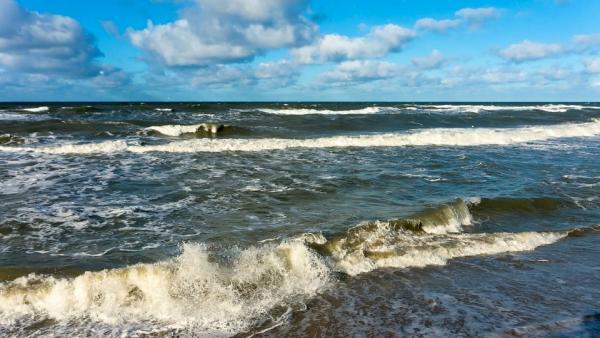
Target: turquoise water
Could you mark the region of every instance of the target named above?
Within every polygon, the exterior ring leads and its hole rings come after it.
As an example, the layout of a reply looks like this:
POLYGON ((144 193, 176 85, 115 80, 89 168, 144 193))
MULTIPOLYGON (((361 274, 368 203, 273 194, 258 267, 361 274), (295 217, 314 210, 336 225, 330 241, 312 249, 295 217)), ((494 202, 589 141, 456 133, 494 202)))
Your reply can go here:
POLYGON ((5 335, 74 335, 311 336, 441 336, 597 334, 600 291, 599 233, 600 215, 600 104, 566 104, 257 103, 88 103, 0 104, 0 334, 5 335))

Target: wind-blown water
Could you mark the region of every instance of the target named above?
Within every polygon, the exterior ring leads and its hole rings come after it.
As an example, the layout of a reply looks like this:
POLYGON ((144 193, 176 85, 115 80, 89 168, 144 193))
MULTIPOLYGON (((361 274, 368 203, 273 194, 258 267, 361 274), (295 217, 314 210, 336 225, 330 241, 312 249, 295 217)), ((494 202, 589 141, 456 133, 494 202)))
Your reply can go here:
POLYGON ((600 104, 504 104, 196 103, 0 104, 0 336, 148 335, 239 336, 381 336, 576 335, 597 334, 600 292, 600 200, 600 104))

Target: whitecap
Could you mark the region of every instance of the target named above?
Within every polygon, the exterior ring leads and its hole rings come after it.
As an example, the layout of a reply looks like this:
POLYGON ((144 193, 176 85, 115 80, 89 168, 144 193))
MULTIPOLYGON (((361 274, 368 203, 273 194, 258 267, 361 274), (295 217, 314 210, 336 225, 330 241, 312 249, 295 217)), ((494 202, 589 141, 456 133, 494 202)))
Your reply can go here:
POLYGON ((256 110, 269 114, 284 115, 343 115, 366 114, 375 114, 396 111, 398 110, 398 108, 392 107, 366 107, 366 108, 347 110, 335 110, 313 109, 304 109, 306 108, 293 109, 285 108, 287 109, 282 109, 260 108, 256 110))
POLYGON ((159 152, 185 153, 204 152, 252 152, 301 148, 353 148, 425 146, 445 146, 460 147, 494 145, 502 146, 564 138, 583 137, 591 137, 600 135, 600 119, 585 123, 567 123, 563 124, 512 128, 443 128, 421 129, 403 133, 372 134, 355 136, 339 136, 305 139, 264 138, 260 139, 197 139, 173 142, 157 145, 146 145, 130 144, 122 140, 109 141, 97 143, 73 144, 65 144, 43 147, 0 147, 0 151, 9 152, 31 152, 53 154, 86 154, 128 152, 136 153, 159 152))
POLYGON ((37 113, 38 112, 44 112, 49 111, 49 107, 47 106, 41 106, 39 107, 28 108, 24 108, 21 110, 25 111, 37 113))

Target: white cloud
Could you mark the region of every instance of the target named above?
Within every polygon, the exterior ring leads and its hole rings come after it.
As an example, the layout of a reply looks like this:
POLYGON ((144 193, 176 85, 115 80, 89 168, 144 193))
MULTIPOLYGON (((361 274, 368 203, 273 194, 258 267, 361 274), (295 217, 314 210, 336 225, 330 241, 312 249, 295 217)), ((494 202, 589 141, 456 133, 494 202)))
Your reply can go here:
POLYGON ((549 44, 534 42, 527 40, 525 40, 519 43, 513 44, 506 48, 500 51, 500 56, 510 61, 519 62, 542 59, 548 57, 559 54, 564 52, 564 48, 558 44, 549 44))
POLYGON ((494 19, 500 17, 502 13, 502 10, 492 7, 487 7, 483 8, 464 8, 459 10, 455 12, 455 16, 465 20, 471 24, 476 26, 488 20, 494 19))
POLYGON ((592 58, 590 59, 584 60, 584 62, 585 68, 588 73, 600 73, 600 58, 592 58))
POLYGON ((93 37, 84 31, 77 21, 69 17, 58 15, 37 13, 28 11, 22 8, 13 0, 0 0, 0 67, 13 71, 31 73, 49 73, 60 74, 64 76, 81 77, 95 76, 100 68, 95 64, 94 59, 101 55, 100 51, 96 48, 93 37))
POLYGON ((0 0, 0 67, 3 78, 11 81, 10 85, 2 85, 2 89, 20 88, 12 94, 34 93, 37 99, 43 98, 49 92, 61 93, 66 97, 71 93, 65 93, 68 89, 77 88, 76 90, 87 88, 88 93, 93 90, 121 87, 131 83, 130 74, 113 66, 99 63, 97 58, 103 55, 96 46, 94 38, 75 20, 66 16, 35 12, 22 8, 14 0, 0 0))
POLYGON ((270 85, 276 85, 285 86, 290 85, 296 82, 298 77, 300 74, 299 70, 296 65, 286 60, 283 60, 275 62, 265 62, 258 64, 254 72, 254 77, 263 83, 270 85))
POLYGON ((441 52, 436 49, 434 49, 431 54, 431 55, 423 57, 417 58, 412 59, 412 62, 416 67, 424 69, 432 69, 440 67, 445 61, 445 59, 441 52))
POLYGON ((459 26, 463 21, 456 19, 446 19, 438 20, 431 18, 422 18, 417 21, 415 25, 415 29, 420 30, 427 31, 444 32, 452 28, 459 26))
POLYGON ((473 74, 476 76, 483 82, 493 84, 499 84, 508 83, 521 82, 527 80, 527 73, 521 70, 490 69, 478 74, 473 74))
POLYGON ((280 60, 271 62, 263 62, 253 66, 246 64, 220 64, 189 68, 167 68, 160 71, 148 74, 146 81, 154 88, 177 88, 181 89, 198 88, 211 88, 215 89, 224 88, 255 87, 278 88, 285 86, 293 85, 297 80, 300 73, 297 65, 286 60, 280 60))
POLYGON ((297 62, 304 64, 325 63, 327 62, 380 57, 392 52, 399 51, 405 44, 416 36, 416 32, 414 30, 391 24, 380 26, 375 26, 366 36, 353 38, 341 35, 333 34, 328 34, 323 36, 319 39, 314 44, 294 49, 291 52, 297 62))
POLYGON ((343 62, 337 65, 331 70, 325 73, 321 77, 323 81, 330 82, 363 82, 376 80, 394 77, 398 75, 400 71, 400 67, 395 64, 387 62, 371 60, 354 60, 343 62))
POLYGON ((171 23, 156 25, 149 22, 146 28, 141 30, 128 29, 127 36, 134 45, 146 51, 154 58, 169 66, 198 66, 247 60, 269 49, 294 46, 308 42, 312 39, 318 27, 303 16, 309 6, 307 0, 197 0, 195 5, 183 11, 179 19, 171 23))
POLYGON ((590 34, 588 35, 578 35, 574 36, 572 40, 575 50, 583 51, 595 48, 600 48, 600 34, 590 34))

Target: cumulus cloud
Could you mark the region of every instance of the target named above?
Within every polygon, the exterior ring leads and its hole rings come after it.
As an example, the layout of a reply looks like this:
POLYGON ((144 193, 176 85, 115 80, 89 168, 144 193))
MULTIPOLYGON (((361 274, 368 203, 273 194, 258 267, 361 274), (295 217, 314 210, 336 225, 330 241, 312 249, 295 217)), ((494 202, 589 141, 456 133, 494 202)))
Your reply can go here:
POLYGON ((483 8, 464 8, 455 12, 455 18, 451 19, 442 19, 424 18, 417 20, 414 27, 416 30, 434 32, 445 32, 450 29, 455 28, 466 22, 472 27, 478 27, 486 21, 500 17, 502 14, 502 10, 492 7, 487 7, 483 8))
POLYGON ((438 20, 431 18, 422 18, 417 21, 414 28, 418 30, 425 31, 444 32, 452 28, 454 28, 460 25, 462 21, 458 19, 446 19, 438 20))
POLYGON ((92 90, 101 90, 125 86, 131 83, 130 74, 113 66, 99 63, 97 58, 103 55, 96 46, 94 38, 75 20, 66 16, 33 12, 21 7, 15 0, 0 0, 0 77, 5 94, 12 98, 29 96, 38 99, 48 97, 47 93, 59 93, 65 97, 78 89, 87 88, 88 94, 92 90))
POLYGON ((300 72, 296 65, 286 60, 282 60, 275 62, 265 62, 258 64, 254 72, 254 77, 259 81, 268 85, 275 86, 285 86, 293 84, 296 82, 300 74, 300 72))
POLYGON ((600 73, 600 58, 590 58, 592 59, 588 59, 584 60, 584 62, 585 68, 588 73, 600 73))
POLYGON ((542 59, 562 53, 566 50, 559 44, 549 44, 534 42, 527 40, 525 40, 519 43, 513 44, 499 52, 500 56, 510 61, 519 62, 542 59))
POLYGON ((269 49, 296 46, 311 41, 317 30, 317 26, 304 17, 308 7, 308 0, 197 0, 194 5, 183 11, 179 19, 170 23, 158 25, 148 22, 147 27, 141 30, 128 29, 127 36, 134 45, 148 52, 150 56, 168 66, 199 66, 222 63, 237 62, 251 59, 269 49))
POLYGON ((50 73, 76 77, 87 77, 97 75, 100 69, 94 60, 102 54, 96 47, 93 37, 83 30, 78 22, 69 17, 58 15, 37 13, 28 11, 22 8, 13 0, 0 0, 0 67, 13 71, 29 73, 50 73))
POLYGON ((363 82, 389 78, 399 75, 400 69, 398 65, 389 62, 370 60, 353 60, 343 62, 337 65, 331 70, 322 74, 321 79, 327 82, 363 82))
POLYGON ((484 7, 482 8, 464 8, 459 10, 455 12, 456 17, 460 18, 466 21, 473 26, 477 26, 481 24, 486 21, 500 17, 503 11, 494 7, 484 7))
POLYGON ((327 34, 318 39, 314 44, 294 49, 291 52, 297 62, 304 64, 327 63, 327 62, 371 58, 381 57, 391 52, 399 51, 405 44, 416 36, 416 31, 393 24, 374 27, 366 36, 353 38, 336 34, 327 34))
POLYGON ((423 69, 430 69, 439 68, 445 61, 445 59, 441 52, 436 49, 434 49, 431 54, 431 55, 423 57, 417 58, 412 59, 412 63, 417 67, 423 69))

